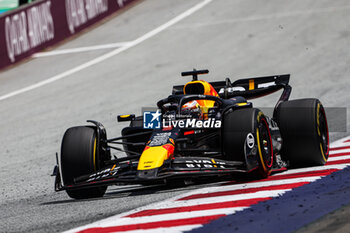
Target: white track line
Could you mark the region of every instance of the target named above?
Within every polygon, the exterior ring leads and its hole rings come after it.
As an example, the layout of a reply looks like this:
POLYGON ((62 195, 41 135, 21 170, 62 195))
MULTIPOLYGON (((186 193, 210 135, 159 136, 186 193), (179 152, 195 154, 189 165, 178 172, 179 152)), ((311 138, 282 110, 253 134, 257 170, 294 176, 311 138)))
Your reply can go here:
POLYGON ((74 53, 86 52, 91 51, 105 49, 120 47, 123 47, 128 45, 132 42, 121 42, 117 43, 113 43, 109 44, 99 45, 84 47, 75 48, 69 49, 55 50, 47 52, 42 52, 36 53, 31 57, 35 58, 38 58, 50 56, 60 55, 74 53))
POLYGON ((350 145, 350 143, 349 142, 345 142, 345 141, 350 140, 350 136, 346 136, 348 137, 342 138, 334 142, 332 142, 331 148, 341 147, 342 146, 346 146, 350 145))
MULTIPOLYGON (((310 176, 312 177, 290 178, 278 180, 264 181, 259 181, 250 183, 225 185, 223 186, 208 187, 195 190, 174 197, 158 203, 154 203, 117 215, 83 226, 73 229, 67 232, 76 232, 80 230, 96 227, 121 226, 130 225, 141 223, 150 223, 165 220, 170 220, 183 219, 195 217, 203 217, 221 214, 226 214, 234 213, 241 208, 245 209, 250 207, 227 207, 209 210, 204 210, 190 211, 178 213, 172 213, 147 216, 135 217, 130 218, 125 216, 137 213, 141 211, 155 209, 163 209, 175 207, 183 207, 210 203, 216 203, 240 200, 248 200, 254 198, 274 197, 282 195, 286 192, 292 190, 290 188, 268 191, 260 191, 252 193, 248 193, 211 197, 207 197, 180 201, 179 199, 193 195, 198 194, 214 193, 220 191, 225 191, 263 187, 286 184, 290 184, 302 182, 313 182, 322 178, 321 176, 310 176)), ((147 230, 136 230, 126 231, 129 233, 179 233, 203 226, 200 224, 193 224, 176 227, 166 227, 147 230)), ((274 176, 312 171, 319 171, 331 169, 343 169, 350 164, 341 164, 337 165, 333 165, 305 168, 289 170, 285 172, 276 175, 274 176)))
POLYGON ((103 227, 116 226, 121 226, 135 224, 139 224, 153 222, 172 220, 200 217, 218 215, 225 215, 232 214, 238 211, 241 211, 249 207, 235 207, 233 208, 225 208, 208 210, 194 211, 175 213, 158 215, 150 216, 135 217, 131 218, 128 217, 118 218, 118 221, 111 221, 108 223, 103 224, 103 227))
POLYGON ((147 230, 139 230, 127 231, 127 233, 180 233, 192 230, 193 229, 201 227, 203 225, 196 224, 198 225, 189 225, 177 227, 162 228, 158 228, 147 230))
POLYGON ((348 11, 350 8, 349 4, 348 6, 336 7, 323 8, 308 10, 304 10, 288 12, 276 13, 265 15, 257 15, 246 17, 230 19, 231 20, 224 20, 216 21, 205 23, 197 23, 188 25, 178 26, 175 29, 191 28, 196 27, 201 27, 214 26, 222 24, 227 24, 240 23, 256 21, 275 19, 282 18, 301 16, 313 14, 317 14, 330 13, 336 11, 348 11))
MULTIPOLYGON (((195 194, 201 193, 205 193, 207 190, 211 189, 212 192, 218 190, 222 191, 234 188, 238 189, 242 188, 261 187, 269 185, 285 184, 303 182, 311 182, 321 178, 322 177, 306 177, 304 178, 297 178, 285 180, 280 180, 268 182, 262 182, 243 184, 238 184, 226 186, 221 186, 214 189, 212 188, 207 188, 196 190, 185 194, 179 195, 175 197, 159 203, 154 203, 114 216, 83 226, 68 231, 65 233, 76 232, 80 230, 87 229, 94 227, 104 227, 122 225, 126 225, 126 223, 129 223, 127 219, 130 219, 131 223, 134 224, 144 222, 147 217, 150 221, 152 216, 148 216, 133 218, 128 218, 123 216, 125 216, 145 210, 161 208, 166 208, 173 207, 173 201, 177 199, 195 194), (132 221, 132 219, 136 219, 139 221, 132 221)), ((183 216, 184 212, 179 214, 180 215, 172 214, 155 215, 153 220, 156 221, 160 215, 163 220, 163 217, 169 216, 173 219, 179 219, 186 218, 185 216, 190 216, 191 212, 195 214, 195 216, 201 216, 200 213, 208 213, 202 216, 207 216, 215 214, 230 214, 227 212, 233 211, 235 212, 240 210, 238 208, 246 209, 246 207, 236 207, 232 208, 224 208, 215 210, 192 211, 183 216)), ((151 233, 164 232, 168 233, 173 232, 183 232, 186 230, 179 230, 183 228, 175 227, 171 227, 169 228, 161 228, 153 229, 145 231, 141 230, 131 231, 126 231, 129 233, 133 232, 136 233, 141 233, 147 232, 151 233)), ((272 192, 268 191, 269 193, 265 191, 259 193, 258 197, 274 197, 282 195, 285 192, 290 190, 284 189, 286 190, 276 190, 276 192, 272 192)), ((236 196, 233 200, 238 199, 253 198, 257 196, 257 194, 253 195, 246 195, 238 197, 240 195, 234 195, 236 196)), ((198 224, 194 225, 185 226, 188 230, 202 226, 198 224)), ((181 201, 175 201, 182 204, 178 207, 184 206, 188 206, 189 202, 181 201)), ((233 199, 231 198, 226 198, 222 201, 228 201, 233 199)), ((170 220, 169 218, 166 219, 170 220)))
POLYGON ((54 82, 67 77, 73 74, 90 67, 110 58, 115 56, 128 49, 133 47, 154 36, 182 20, 191 15, 213 1, 211 0, 204 0, 181 14, 162 25, 129 43, 129 44, 123 47, 114 50, 101 56, 87 62, 69 70, 40 82, 7 94, 0 96, 0 101, 13 97, 38 88, 54 82))
MULTIPOLYGON (((347 164, 338 164, 334 165, 318 166, 312 167, 300 168, 288 170, 281 173, 279 173, 272 176, 279 176, 289 174, 297 174, 303 172, 318 171, 334 169, 339 169, 339 170, 343 169, 348 166, 350 166, 347 164)), ((331 158, 329 158, 328 160, 329 162, 331 158)), ((336 156, 335 158, 337 158, 336 156)))
POLYGON ((350 155, 345 155, 347 156, 342 156, 330 157, 329 156, 328 161, 336 161, 341 160, 350 159, 350 155))
MULTIPOLYGON (((204 226, 200 224, 193 224, 194 225, 175 226, 177 227, 155 228, 146 230, 142 229, 138 230, 122 231, 122 232, 133 233, 180 233, 184 232, 197 228, 204 226)), ((80 227, 67 231, 63 232, 66 233, 74 233, 84 229, 88 229, 85 227, 80 227)), ((95 225, 91 227, 100 227, 95 225)), ((106 227, 104 226, 99 226, 102 227, 106 227)))
POLYGON ((236 184, 224 186, 212 187, 204 188, 190 192, 187 193, 182 196, 184 197, 179 197, 179 199, 190 196, 198 194, 205 194, 217 192, 238 190, 243 189, 241 190, 252 188, 260 188, 277 185, 284 185, 297 183, 304 182, 312 182, 320 178, 321 177, 315 177, 295 178, 291 179, 275 180, 268 182, 257 182, 240 184, 236 184))
POLYGON ((259 191, 254 193, 234 194, 236 195, 222 196, 210 197, 198 199, 185 200, 183 201, 169 202, 165 205, 162 203, 158 204, 158 203, 153 204, 153 207, 150 209, 163 209, 179 207, 196 206, 196 205, 209 204, 227 202, 252 199, 259 198, 277 197, 282 195, 286 192, 291 190, 293 189, 278 189, 280 190, 264 191, 259 191))
MULTIPOLYGON (((179 199, 193 195, 198 194, 206 193, 210 193, 222 191, 228 191, 240 189, 256 188, 269 186, 276 185, 290 184, 302 182, 313 182, 321 178, 322 177, 316 176, 312 177, 310 177, 296 178, 279 180, 275 180, 267 182, 257 182, 240 184, 236 184, 224 186, 211 187, 203 188, 191 191, 187 193, 179 195, 170 199, 160 202, 156 203, 158 207, 164 206, 165 208, 170 206, 168 206, 168 204, 174 201, 178 202, 179 199)), ((117 216, 119 217, 128 216, 128 215, 149 209, 155 209, 156 207, 155 203, 146 206, 140 207, 131 211, 130 211, 117 216)), ((243 199, 245 198, 240 198, 243 199)))
POLYGON ((329 156, 330 157, 332 157, 332 155, 342 153, 349 153, 350 156, 350 149, 343 149, 341 150, 334 150, 330 151, 329 156))
MULTIPOLYGON (((197 228, 204 226, 199 224, 195 224, 193 225, 188 225, 173 227, 166 227, 150 229, 146 230, 142 229, 140 230, 122 231, 120 232, 133 233, 180 233, 188 231, 197 228)), ((73 232, 77 232, 75 231, 69 231, 67 232, 64 233, 73 232)), ((83 229, 85 229, 84 227, 83 229)))

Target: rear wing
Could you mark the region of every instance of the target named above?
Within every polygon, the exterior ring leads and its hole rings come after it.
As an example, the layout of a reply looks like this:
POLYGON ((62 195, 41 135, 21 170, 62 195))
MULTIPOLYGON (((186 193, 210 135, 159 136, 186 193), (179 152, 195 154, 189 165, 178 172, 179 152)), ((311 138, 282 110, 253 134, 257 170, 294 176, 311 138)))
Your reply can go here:
MULTIPOLYGON (((227 77, 225 81, 209 82, 217 92, 221 98, 226 99, 232 98, 237 96, 241 96, 247 99, 251 99, 260 97, 271 94, 281 89, 285 89, 285 91, 282 95, 282 100, 288 100, 291 91, 291 87, 289 85, 290 74, 286 74, 282 75, 278 75, 262 77, 258 77, 245 79, 241 79, 234 82, 231 82, 227 77)), ((173 86, 173 94, 183 94, 183 89, 184 85, 173 86)))

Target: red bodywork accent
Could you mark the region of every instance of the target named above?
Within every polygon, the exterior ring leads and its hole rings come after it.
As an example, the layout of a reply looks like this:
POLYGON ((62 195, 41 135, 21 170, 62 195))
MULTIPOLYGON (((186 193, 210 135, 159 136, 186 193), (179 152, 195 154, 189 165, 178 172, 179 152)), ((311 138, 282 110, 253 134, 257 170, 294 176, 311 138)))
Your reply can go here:
POLYGON ((184 132, 184 135, 190 135, 195 133, 195 131, 193 130, 189 131, 184 132))
POLYGON ((164 127, 163 126, 162 131, 169 131, 173 129, 173 126, 169 126, 168 127, 164 127))
POLYGON ((161 147, 165 148, 168 152, 169 157, 171 155, 173 155, 174 151, 174 147, 175 149, 174 145, 170 144, 166 144, 161 147))

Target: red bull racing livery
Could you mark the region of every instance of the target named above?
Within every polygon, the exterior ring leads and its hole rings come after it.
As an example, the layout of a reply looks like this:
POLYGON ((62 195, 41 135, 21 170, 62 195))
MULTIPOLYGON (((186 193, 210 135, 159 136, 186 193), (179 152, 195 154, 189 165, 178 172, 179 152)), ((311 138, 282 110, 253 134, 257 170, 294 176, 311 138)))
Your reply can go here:
POLYGON ((176 180, 202 180, 202 178, 227 179, 240 177, 244 174, 248 174, 249 179, 258 179, 268 177, 271 173, 295 167, 323 165, 327 161, 329 150, 328 126, 324 109, 319 99, 307 99, 289 100, 291 89, 289 82, 290 75, 277 75, 265 77, 242 79, 232 82, 227 77, 225 81, 209 82, 198 80, 198 75, 207 74, 209 70, 195 70, 182 73, 182 76, 192 76, 192 80, 184 85, 174 86, 171 95, 157 102, 157 108, 153 111, 145 111, 141 117, 133 114, 118 116, 118 122, 130 122, 129 126, 122 129, 120 137, 108 138, 104 126, 96 121, 88 121, 90 125, 69 128, 62 139, 61 152, 54 170, 56 191, 65 190, 70 197, 78 199, 104 196, 108 185, 127 184, 143 184, 170 183, 176 180), (249 100, 270 94, 282 89, 282 94, 270 116, 265 115, 260 109, 254 107, 249 100), (123 156, 114 156, 113 152, 124 152, 123 156))

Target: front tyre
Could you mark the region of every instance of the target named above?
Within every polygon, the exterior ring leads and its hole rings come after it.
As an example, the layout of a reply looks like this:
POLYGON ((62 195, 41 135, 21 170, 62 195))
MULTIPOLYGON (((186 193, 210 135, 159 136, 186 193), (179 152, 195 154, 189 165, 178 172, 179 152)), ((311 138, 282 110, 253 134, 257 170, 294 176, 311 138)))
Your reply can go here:
POLYGON ((243 109, 240 109, 227 113, 224 117, 222 133, 224 160, 245 162, 245 146, 249 138, 255 142, 256 141, 258 169, 256 173, 257 178, 265 178, 270 174, 273 163, 273 151, 271 135, 267 120, 263 113, 258 109, 252 108, 247 108, 243 109))
MULTIPOLYGON (((102 162, 99 154, 96 132, 94 127, 84 126, 83 126, 69 128, 65 133, 62 141, 61 150, 61 168, 63 181, 65 186, 74 184, 74 178, 94 172, 100 168, 102 162)), ((67 194, 72 198, 78 199, 82 199, 98 197, 102 197, 106 193, 107 186, 100 187, 66 190, 67 194)))

